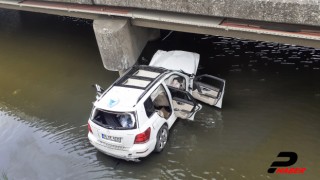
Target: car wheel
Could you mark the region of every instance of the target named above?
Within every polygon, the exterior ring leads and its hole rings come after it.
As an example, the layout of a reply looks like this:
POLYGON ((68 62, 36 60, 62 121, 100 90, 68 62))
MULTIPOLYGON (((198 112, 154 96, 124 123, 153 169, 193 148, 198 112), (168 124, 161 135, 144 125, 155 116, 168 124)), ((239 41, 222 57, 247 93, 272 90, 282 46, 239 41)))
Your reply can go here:
POLYGON ((157 152, 161 152, 164 148, 167 142, 169 133, 167 125, 163 125, 158 132, 157 136, 157 140, 155 148, 155 150, 153 151, 157 152))

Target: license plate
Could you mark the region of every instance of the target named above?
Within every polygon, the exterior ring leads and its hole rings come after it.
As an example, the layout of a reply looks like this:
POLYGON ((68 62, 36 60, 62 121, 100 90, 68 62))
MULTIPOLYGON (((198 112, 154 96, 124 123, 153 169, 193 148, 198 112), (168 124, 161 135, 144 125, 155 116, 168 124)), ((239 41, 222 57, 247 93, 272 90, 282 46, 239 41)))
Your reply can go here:
POLYGON ((120 143, 122 138, 120 137, 109 136, 104 134, 101 134, 102 138, 108 140, 116 142, 119 142, 120 143))

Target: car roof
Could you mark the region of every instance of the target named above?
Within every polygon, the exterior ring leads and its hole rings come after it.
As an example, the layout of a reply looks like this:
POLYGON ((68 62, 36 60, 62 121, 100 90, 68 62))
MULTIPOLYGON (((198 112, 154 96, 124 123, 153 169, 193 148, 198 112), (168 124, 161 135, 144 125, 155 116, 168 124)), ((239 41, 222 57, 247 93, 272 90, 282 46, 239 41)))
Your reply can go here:
POLYGON ((135 106, 140 100, 158 81, 160 79, 166 74, 171 71, 166 69, 162 68, 146 66, 144 64, 139 66, 135 66, 125 73, 125 75, 116 80, 112 86, 95 102, 94 106, 100 109, 112 111, 123 112, 135 111, 135 106))
POLYGON ((144 90, 148 90, 158 78, 165 73, 169 71, 168 70, 164 68, 145 66, 147 65, 142 65, 138 66, 133 66, 129 71, 125 73, 125 75, 117 80, 113 85, 115 86, 119 86, 131 88, 135 88, 144 90))
POLYGON ((102 98, 95 102, 94 106, 100 109, 112 111, 123 112, 134 111, 134 107, 138 101, 138 99, 144 91, 140 89, 130 88, 125 87, 113 86, 102 98))

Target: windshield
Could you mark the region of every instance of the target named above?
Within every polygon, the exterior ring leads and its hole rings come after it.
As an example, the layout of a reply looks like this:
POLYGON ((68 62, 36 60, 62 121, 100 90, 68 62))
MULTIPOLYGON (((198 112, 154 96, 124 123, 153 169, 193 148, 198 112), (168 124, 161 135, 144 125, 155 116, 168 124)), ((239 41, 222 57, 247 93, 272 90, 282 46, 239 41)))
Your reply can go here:
POLYGON ((129 113, 115 112, 111 112, 105 111, 98 109, 96 109, 92 115, 91 120, 92 118, 92 121, 101 126, 110 129, 132 129, 136 128, 135 118, 134 117, 134 113, 129 113))

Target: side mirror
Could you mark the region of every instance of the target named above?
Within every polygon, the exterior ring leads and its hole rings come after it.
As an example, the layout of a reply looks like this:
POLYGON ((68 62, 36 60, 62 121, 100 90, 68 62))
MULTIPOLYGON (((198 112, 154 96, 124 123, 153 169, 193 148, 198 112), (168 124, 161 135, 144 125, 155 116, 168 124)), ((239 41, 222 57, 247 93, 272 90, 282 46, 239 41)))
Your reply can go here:
POLYGON ((104 93, 102 92, 106 91, 97 84, 93 84, 95 85, 91 85, 96 89, 97 96, 96 94, 96 99, 100 98, 100 96, 104 93))

